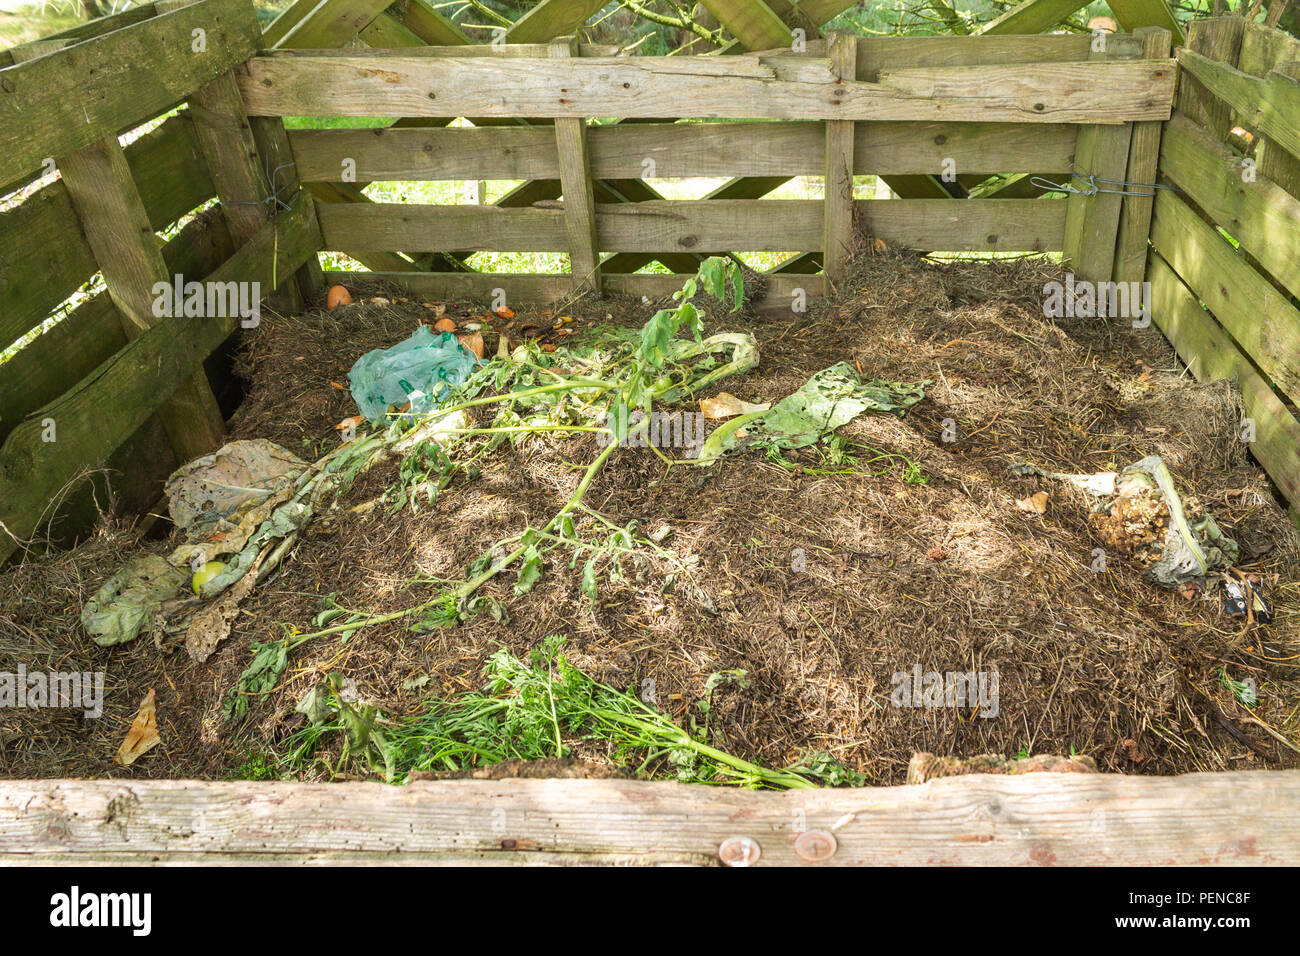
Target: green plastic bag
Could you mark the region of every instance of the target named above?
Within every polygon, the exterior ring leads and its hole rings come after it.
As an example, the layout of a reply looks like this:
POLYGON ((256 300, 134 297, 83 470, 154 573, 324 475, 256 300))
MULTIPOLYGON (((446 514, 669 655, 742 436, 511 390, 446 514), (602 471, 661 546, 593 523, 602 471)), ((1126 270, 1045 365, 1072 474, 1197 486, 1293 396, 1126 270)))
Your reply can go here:
POLYGON ((422 326, 407 339, 387 349, 374 350, 363 355, 348 372, 351 393, 362 415, 372 423, 381 422, 390 406, 401 409, 410 402, 409 414, 424 414, 434 409, 450 390, 464 382, 477 364, 476 357, 461 346, 455 336, 448 332, 434 333, 426 326, 422 326))

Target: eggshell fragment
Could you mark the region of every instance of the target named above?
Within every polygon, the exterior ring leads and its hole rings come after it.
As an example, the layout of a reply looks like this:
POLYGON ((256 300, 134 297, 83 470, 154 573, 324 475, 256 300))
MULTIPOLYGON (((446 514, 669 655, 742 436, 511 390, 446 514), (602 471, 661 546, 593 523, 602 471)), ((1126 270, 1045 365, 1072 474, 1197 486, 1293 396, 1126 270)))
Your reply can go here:
POLYGON ((338 307, 353 304, 352 296, 344 286, 336 284, 330 287, 327 294, 326 304, 327 310, 333 310, 338 307))

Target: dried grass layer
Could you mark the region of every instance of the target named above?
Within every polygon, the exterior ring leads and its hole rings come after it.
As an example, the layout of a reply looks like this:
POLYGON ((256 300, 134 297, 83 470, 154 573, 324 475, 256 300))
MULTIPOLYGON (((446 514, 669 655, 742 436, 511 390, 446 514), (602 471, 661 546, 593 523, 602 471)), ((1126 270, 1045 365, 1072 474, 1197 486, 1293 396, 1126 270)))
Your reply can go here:
MULTIPOLYGON (((578 572, 553 559, 533 592, 515 597, 508 575, 488 589, 510 609, 509 625, 481 616, 459 627, 415 635, 402 620, 297 648, 284 678, 240 726, 221 722, 220 702, 250 658, 249 641, 280 638, 284 622, 305 629, 329 592, 346 608, 392 612, 426 600, 434 588, 409 583, 423 574, 455 578, 491 544, 555 513, 596 451, 593 438, 533 439, 500 451, 475 482, 448 490, 432 507, 390 515, 373 501, 397 478, 394 470, 370 475, 300 543, 284 570, 249 598, 230 638, 201 666, 173 646, 94 647, 79 630, 77 615, 84 601, 133 548, 167 549, 112 524, 76 551, 19 567, 0 578, 0 654, 8 667, 104 670, 107 707, 98 721, 52 711, 0 713, 0 761, 9 776, 212 776, 248 773, 297 726, 292 705, 326 671, 354 679, 360 696, 395 716, 417 711, 427 695, 450 695, 477 685, 483 659, 502 644, 521 656, 548 634, 567 635, 571 660, 597 678, 623 688, 653 678, 662 706, 685 719, 713 672, 740 667, 749 684, 725 684, 713 693, 713 743, 746 758, 783 765, 812 750, 827 750, 877 783, 899 783, 914 750, 954 755, 1075 752, 1092 755, 1104 771, 1156 773, 1294 766, 1300 731, 1300 562, 1295 533, 1238 436, 1240 410, 1229 386, 1195 384, 1157 332, 1091 319, 1047 321, 1041 315, 1042 264, 940 264, 892 255, 861 260, 849 291, 807 313, 710 319, 710 330, 749 323, 761 346, 760 368, 721 386, 749 401, 779 399, 824 367, 846 359, 872 377, 933 380, 928 397, 904 418, 862 417, 841 430, 845 439, 911 460, 927 479, 919 484, 899 459, 861 460, 854 474, 818 475, 816 453, 797 454, 800 472, 750 453, 705 469, 665 469, 649 450, 620 450, 585 499, 615 521, 674 529, 665 544, 695 571, 665 592, 671 565, 657 557, 623 561, 623 582, 603 585, 595 608, 580 592, 578 572), (1008 470, 1020 458, 1058 472, 1108 470, 1156 453, 1242 545, 1241 566, 1263 574, 1277 614, 1271 627, 1245 632, 1210 603, 1155 589, 1114 556, 1103 574, 1092 570, 1095 541, 1081 492, 1008 470), (999 671, 1000 707, 995 719, 962 708, 910 709, 890 705, 891 675, 919 666, 924 671, 999 671), (126 772, 110 760, 147 689, 156 689, 162 745, 126 772), (1253 714, 1237 702, 1224 677, 1258 687, 1253 714), (1051 496, 1042 516, 1015 504, 1040 490, 1051 496), (947 419, 956 422, 957 441, 941 440, 947 419)), ((335 438, 333 423, 354 411, 347 393, 332 387, 362 351, 401 340, 427 312, 412 302, 386 311, 365 306, 263 322, 244 355, 252 392, 233 429, 239 437, 268 437, 309 459, 335 438)), ((650 311, 642 302, 579 305, 578 320, 642 324, 650 311)))

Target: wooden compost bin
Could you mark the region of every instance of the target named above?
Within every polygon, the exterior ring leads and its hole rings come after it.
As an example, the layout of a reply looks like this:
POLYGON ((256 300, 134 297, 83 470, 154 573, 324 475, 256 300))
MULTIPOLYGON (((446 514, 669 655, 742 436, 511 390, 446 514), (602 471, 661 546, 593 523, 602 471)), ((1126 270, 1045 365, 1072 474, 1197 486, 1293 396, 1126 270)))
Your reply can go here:
MULTIPOLYGON (((151 288, 177 274, 214 282, 259 282, 285 312, 354 273, 321 273, 316 253, 336 249, 421 296, 550 301, 578 289, 662 296, 712 252, 791 251, 797 255, 766 276, 772 299, 833 290, 859 235, 929 252, 1061 251, 1080 280, 1153 282, 1156 321, 1199 377, 1235 377, 1260 431, 1254 453, 1292 502, 1300 489, 1300 428, 1286 399, 1296 398, 1300 227, 1295 40, 1223 20, 1198 24, 1179 60, 1192 77, 1176 95, 1169 31, 1156 27, 1110 37, 1101 52, 1083 35, 865 39, 845 35, 723 57, 625 57, 555 36, 593 4, 542 3, 496 46, 472 46, 426 4, 411 3, 400 20, 376 4, 298 2, 263 35, 247 0, 151 4, 9 52, 0 59, 0 182, 23 199, 0 214, 0 341, 23 343, 0 371, 0 562, 13 557, 61 507, 68 484, 105 463, 153 490, 174 466, 219 446, 225 427, 203 361, 240 333, 238 317, 156 317, 151 288), (397 179, 525 179, 494 206, 374 204, 360 192, 366 182, 397 179), (482 275, 463 266, 474 251, 567 251, 570 275, 482 275), (1183 190, 1038 199, 1032 176, 1154 183, 1158 175, 1183 190), (728 183, 701 201, 666 201, 645 181, 650 160, 654 177, 727 176, 728 183), (383 129, 284 131, 283 116, 405 117, 383 129), (1247 124, 1265 146, 1248 183, 1223 141, 1231 122, 1247 124), (825 200, 762 199, 791 176, 825 176, 825 200), (902 199, 855 200, 852 176, 879 174, 902 199), (98 272, 105 290, 70 309, 68 298, 98 272), (123 148, 117 136, 167 116, 123 148), (655 260, 675 275, 635 273, 655 260), (357 35, 371 48, 332 50, 357 35), (449 116, 471 116, 474 127, 449 126, 449 116)), ((1300 771, 1152 778, 1054 774, 951 778, 913 787, 769 794, 611 780, 466 781, 389 786, 133 781, 0 782, 0 860, 16 861, 429 860, 715 862, 726 839, 750 838, 766 862, 897 863, 1270 863, 1299 861, 1300 771)), ((760 50, 774 33, 755 20, 741 47, 760 50)), ((845 5, 805 3, 804 12, 822 23, 845 5)))

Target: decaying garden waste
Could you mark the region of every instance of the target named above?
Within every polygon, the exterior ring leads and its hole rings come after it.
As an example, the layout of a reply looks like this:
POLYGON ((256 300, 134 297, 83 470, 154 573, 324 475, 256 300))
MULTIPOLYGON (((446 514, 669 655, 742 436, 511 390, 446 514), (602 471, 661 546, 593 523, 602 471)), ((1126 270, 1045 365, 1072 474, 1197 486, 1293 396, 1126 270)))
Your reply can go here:
POLYGON ((1088 475, 1049 472, 1023 464, 1012 467, 1017 474, 1034 474, 1069 483, 1096 499, 1089 520, 1102 545, 1137 562, 1157 585, 1173 589, 1192 581, 1203 581, 1209 572, 1230 567, 1237 560, 1238 544, 1221 531, 1217 522, 1195 499, 1180 497, 1166 463, 1158 456, 1148 456, 1117 472, 1104 472, 1088 475))
MULTIPOLYGON (((544 351, 544 344, 527 340, 505 358, 482 364, 448 331, 435 333, 424 325, 399 345, 365 354, 351 370, 351 391, 364 418, 380 427, 341 445, 311 465, 268 441, 237 441, 178 470, 166 486, 173 516, 187 540, 168 557, 139 558, 108 582, 87 605, 82 621, 97 642, 108 645, 130 640, 146 630, 185 634, 185 646, 195 660, 204 660, 229 633, 241 600, 282 562, 301 530, 361 474, 382 459, 399 458, 401 478, 391 506, 417 508, 456 480, 474 480, 478 461, 506 441, 529 435, 591 432, 603 435, 602 450, 586 467, 576 492, 552 519, 503 542, 470 566, 468 576, 413 607, 383 614, 351 614, 342 624, 319 618, 317 630, 253 644, 254 657, 226 702, 227 717, 245 715, 250 700, 272 688, 287 665, 289 651, 305 641, 406 617, 417 631, 453 624, 479 611, 502 617, 505 609, 495 599, 478 594, 483 584, 511 568, 516 571, 515 593, 526 593, 541 576, 548 553, 567 551, 573 568, 582 560, 581 589, 595 601, 602 556, 647 548, 664 557, 669 526, 644 536, 633 525, 619 526, 584 504, 583 497, 616 449, 644 438, 654 407, 687 400, 714 383, 756 367, 760 358, 753 336, 745 333, 702 334, 704 314, 693 300, 702 292, 739 309, 744 294, 741 270, 734 261, 713 257, 674 295, 675 306, 658 311, 634 337, 621 335, 595 348, 544 351), (496 406, 492 420, 471 425, 467 415, 496 406), (196 597, 183 595, 189 579, 196 597)), ((810 446, 865 411, 901 414, 923 398, 925 385, 864 379, 844 362, 815 374, 805 385, 773 406, 740 406, 746 412, 715 429, 696 459, 673 459, 649 442, 665 465, 712 465, 726 452, 749 446, 777 451, 810 446)), ((759 771, 746 764, 747 780, 759 771)))

